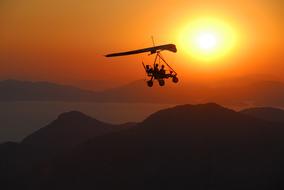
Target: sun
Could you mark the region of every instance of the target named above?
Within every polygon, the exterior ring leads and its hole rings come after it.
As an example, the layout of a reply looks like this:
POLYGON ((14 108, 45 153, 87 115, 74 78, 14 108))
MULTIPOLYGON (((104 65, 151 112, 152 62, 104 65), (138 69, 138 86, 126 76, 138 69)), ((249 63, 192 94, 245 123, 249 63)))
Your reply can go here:
POLYGON ((212 33, 202 32, 204 33, 201 33, 197 36, 196 41, 198 47, 202 50, 209 51, 214 49, 215 48, 216 48, 218 41, 217 36, 212 33))
POLYGON ((203 18, 197 19, 192 21, 181 30, 179 37, 179 43, 180 49, 194 59, 200 61, 204 61, 208 62, 220 59, 225 56, 229 54, 236 45, 237 37, 236 33, 230 25, 220 19, 210 18, 203 18))

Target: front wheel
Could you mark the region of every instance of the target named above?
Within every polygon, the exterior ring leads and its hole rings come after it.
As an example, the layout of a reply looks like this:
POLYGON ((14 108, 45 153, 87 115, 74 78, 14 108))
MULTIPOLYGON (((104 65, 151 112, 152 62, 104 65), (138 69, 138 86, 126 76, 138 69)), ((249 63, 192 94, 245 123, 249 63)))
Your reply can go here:
POLYGON ((178 83, 179 79, 177 77, 173 77, 172 81, 175 83, 178 83))
POLYGON ((151 80, 147 81, 147 83, 148 87, 152 87, 153 86, 153 82, 154 81, 151 80))
POLYGON ((163 80, 159 80, 159 84, 160 86, 164 86, 165 85, 165 81, 163 80))

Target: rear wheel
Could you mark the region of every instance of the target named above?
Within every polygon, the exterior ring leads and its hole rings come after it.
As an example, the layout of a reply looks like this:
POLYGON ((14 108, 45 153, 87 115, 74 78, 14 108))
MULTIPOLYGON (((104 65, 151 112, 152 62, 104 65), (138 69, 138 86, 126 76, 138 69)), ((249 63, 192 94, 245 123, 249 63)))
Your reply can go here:
POLYGON ((165 85, 165 81, 163 80, 159 80, 159 84, 160 86, 164 86, 165 85))
POLYGON ((152 87, 153 86, 153 82, 154 81, 151 80, 147 81, 147 83, 148 87, 152 87))
POLYGON ((172 81, 175 83, 178 83, 179 79, 177 77, 173 77, 172 81))

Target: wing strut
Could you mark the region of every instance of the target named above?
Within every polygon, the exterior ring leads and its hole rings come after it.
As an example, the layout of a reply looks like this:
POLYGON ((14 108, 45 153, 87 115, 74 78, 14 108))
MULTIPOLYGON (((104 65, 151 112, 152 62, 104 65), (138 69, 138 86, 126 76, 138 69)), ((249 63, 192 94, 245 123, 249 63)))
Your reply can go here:
POLYGON ((172 70, 176 75, 177 73, 166 61, 163 57, 161 53, 159 52, 157 52, 154 63, 154 66, 156 64, 158 57, 160 62, 160 59, 172 70))

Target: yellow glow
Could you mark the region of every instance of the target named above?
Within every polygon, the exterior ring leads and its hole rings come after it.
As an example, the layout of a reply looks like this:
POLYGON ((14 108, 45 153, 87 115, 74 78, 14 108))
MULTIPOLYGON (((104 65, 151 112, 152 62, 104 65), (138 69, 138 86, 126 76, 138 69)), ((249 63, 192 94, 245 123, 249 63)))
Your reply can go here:
POLYGON ((193 58, 200 61, 212 61, 217 60, 223 57, 229 53, 236 45, 237 37, 236 33, 229 24, 225 23, 220 20, 211 18, 204 18, 202 19, 198 19, 191 22, 184 28, 180 34, 179 44, 182 50, 188 54, 193 58))

